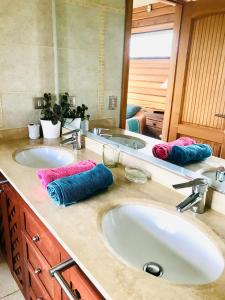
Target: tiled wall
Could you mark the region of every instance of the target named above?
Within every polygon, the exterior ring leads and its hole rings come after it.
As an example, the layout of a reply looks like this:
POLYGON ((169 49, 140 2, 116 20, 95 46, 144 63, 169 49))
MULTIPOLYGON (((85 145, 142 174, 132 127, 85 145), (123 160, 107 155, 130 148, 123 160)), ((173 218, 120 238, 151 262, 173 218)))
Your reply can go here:
POLYGON ((104 0, 93 1, 77 0, 56 0, 56 10, 58 49, 59 65, 59 90, 63 92, 67 91, 71 94, 76 95, 78 104, 85 103, 89 108, 93 118, 104 117, 119 117, 119 113, 121 86, 124 28, 125 1, 118 0, 114 1, 104 0), (108 100, 110 95, 114 95, 118 96, 118 109, 115 111, 108 111, 108 100))
POLYGON ((1 99, 0 118, 0 128, 10 128, 23 127, 28 123, 38 118, 33 108, 32 97, 41 95, 46 90, 54 92, 54 67, 53 52, 51 0, 4 0, 0 2, 0 95, 1 99))
MULTIPOLYGON (((40 96, 46 91, 55 93, 55 72, 53 38, 52 3, 56 2, 57 27, 58 31, 59 81, 60 91, 68 91, 76 95, 78 103, 85 103, 90 107, 90 111, 93 117, 112 116, 111 111, 107 111, 108 96, 114 94, 120 96, 122 61, 124 14, 124 1, 118 0, 94 0, 90 1, 82 0, 1 0, 0 5, 0 114, 0 129, 25 127, 29 122, 38 120, 39 115, 33 108, 33 96, 40 96)), ((118 110, 113 115, 118 117, 118 110)))

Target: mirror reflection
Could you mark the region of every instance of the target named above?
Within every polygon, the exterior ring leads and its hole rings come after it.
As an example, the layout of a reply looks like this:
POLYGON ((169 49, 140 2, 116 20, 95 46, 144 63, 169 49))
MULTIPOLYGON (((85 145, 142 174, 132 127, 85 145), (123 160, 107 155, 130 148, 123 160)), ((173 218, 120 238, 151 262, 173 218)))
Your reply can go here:
POLYGON ((224 59, 225 23, 224 6, 223 2, 210 0, 186 1, 172 1, 134 0, 131 15, 130 13, 131 28, 126 27, 125 54, 125 63, 129 70, 123 77, 125 95, 122 100, 121 121, 121 127, 127 130, 127 135, 139 137, 148 144, 138 151, 186 168, 196 172, 201 176, 206 176, 214 188, 224 192, 225 173, 224 169, 225 147, 224 131, 225 127, 225 105, 224 82, 225 70, 224 59))

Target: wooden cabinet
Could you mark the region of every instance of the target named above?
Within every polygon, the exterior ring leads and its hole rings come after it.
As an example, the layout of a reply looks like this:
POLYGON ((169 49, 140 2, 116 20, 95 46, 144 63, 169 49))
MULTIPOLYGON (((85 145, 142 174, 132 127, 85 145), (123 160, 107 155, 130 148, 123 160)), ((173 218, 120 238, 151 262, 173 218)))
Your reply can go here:
POLYGON ((159 139, 161 138, 163 124, 163 120, 164 114, 160 112, 153 112, 155 111, 146 113, 146 125, 144 131, 145 134, 152 137, 159 139))
MULTIPOLYGON (((27 205, 14 189, 8 184, 2 184, 0 187, 1 192, 0 195, 0 239, 1 251, 6 259, 12 273, 26 299, 33 300, 67 300, 68 298, 56 281, 49 273, 50 269, 66 260, 70 257, 46 227, 27 205)), ((77 299, 86 300, 100 300, 104 299, 80 268, 76 265, 62 273, 64 277, 77 299)))

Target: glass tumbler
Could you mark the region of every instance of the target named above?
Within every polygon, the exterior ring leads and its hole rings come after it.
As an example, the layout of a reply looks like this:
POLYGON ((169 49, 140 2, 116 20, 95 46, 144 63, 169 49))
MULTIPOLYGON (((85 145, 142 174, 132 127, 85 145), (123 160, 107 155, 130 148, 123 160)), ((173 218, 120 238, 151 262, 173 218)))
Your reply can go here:
POLYGON ((110 168, 114 168, 118 166, 119 160, 120 150, 119 145, 114 145, 104 144, 103 147, 103 161, 104 165, 110 168))

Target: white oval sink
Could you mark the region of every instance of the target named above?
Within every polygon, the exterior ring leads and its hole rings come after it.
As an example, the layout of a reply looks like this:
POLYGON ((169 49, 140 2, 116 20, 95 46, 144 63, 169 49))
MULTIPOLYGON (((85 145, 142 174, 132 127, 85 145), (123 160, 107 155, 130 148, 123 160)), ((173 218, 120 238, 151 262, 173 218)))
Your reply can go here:
POLYGON ((216 280, 222 274, 224 267, 224 258, 218 249, 204 233, 191 223, 176 215, 158 208, 141 205, 124 205, 113 209, 109 211, 103 216, 102 223, 102 230, 104 236, 114 253, 118 254, 122 259, 141 270, 146 263, 152 262, 158 264, 162 267, 163 273, 162 278, 181 284, 205 284, 216 280))
POLYGON ((17 150, 13 155, 16 161, 21 164, 29 167, 38 168, 49 168, 60 167, 71 163, 74 161, 74 157, 73 153, 65 149, 54 147, 44 146, 42 147, 36 147, 25 149, 17 150))

